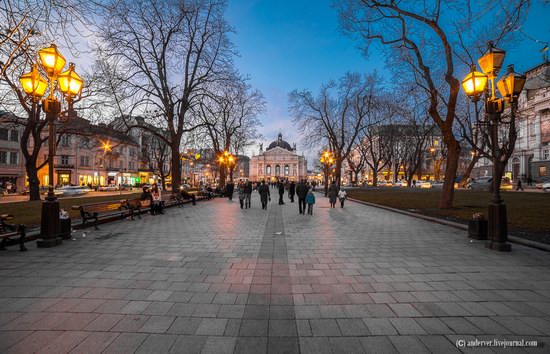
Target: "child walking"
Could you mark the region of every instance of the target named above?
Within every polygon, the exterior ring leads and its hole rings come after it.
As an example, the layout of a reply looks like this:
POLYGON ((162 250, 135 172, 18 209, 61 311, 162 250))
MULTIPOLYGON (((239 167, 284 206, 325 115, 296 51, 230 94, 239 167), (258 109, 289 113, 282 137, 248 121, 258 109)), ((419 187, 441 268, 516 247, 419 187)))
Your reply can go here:
POLYGON ((313 204, 315 204, 315 197, 311 189, 310 189, 306 197, 306 202, 308 206, 308 214, 311 215, 313 214, 313 204))

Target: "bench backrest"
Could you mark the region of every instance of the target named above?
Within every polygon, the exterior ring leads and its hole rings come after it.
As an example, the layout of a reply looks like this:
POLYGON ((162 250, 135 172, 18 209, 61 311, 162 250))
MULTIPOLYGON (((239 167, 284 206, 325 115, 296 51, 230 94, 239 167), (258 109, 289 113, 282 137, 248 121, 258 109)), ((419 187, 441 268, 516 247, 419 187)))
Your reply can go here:
POLYGON ((81 205, 79 208, 81 211, 102 213, 116 211, 121 209, 123 205, 128 201, 125 200, 119 200, 115 201, 112 201, 96 203, 81 205))

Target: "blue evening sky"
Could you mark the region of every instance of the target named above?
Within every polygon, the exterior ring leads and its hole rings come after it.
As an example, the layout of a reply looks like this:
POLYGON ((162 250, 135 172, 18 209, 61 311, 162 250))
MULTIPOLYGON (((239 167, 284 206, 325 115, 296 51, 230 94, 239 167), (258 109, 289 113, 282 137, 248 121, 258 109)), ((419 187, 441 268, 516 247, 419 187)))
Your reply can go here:
MULTIPOLYGON (((363 57, 354 42, 339 31, 336 12, 330 7, 330 0, 230 0, 227 15, 228 20, 236 30, 233 40, 240 54, 236 61, 238 69, 244 74, 250 75, 252 85, 262 91, 267 100, 267 111, 262 118, 263 126, 260 130, 266 143, 274 141, 280 129, 288 143, 298 143, 298 149, 301 153, 299 137, 293 126, 287 108, 288 93, 294 89, 308 89, 316 93, 321 84, 331 79, 337 79, 347 71, 369 72, 376 69, 383 70, 385 64, 379 56, 370 56, 368 60, 363 57)), ((550 42, 550 4, 543 5, 543 0, 534 0, 526 23, 523 30, 529 36, 546 42, 550 42)), ((506 63, 515 63, 517 71, 523 71, 542 62, 542 54, 538 52, 544 45, 526 39, 515 49, 506 48, 508 53, 506 63)), ((306 152, 306 156, 314 156, 314 152, 306 152)), ((257 154, 257 146, 251 149, 257 154)))

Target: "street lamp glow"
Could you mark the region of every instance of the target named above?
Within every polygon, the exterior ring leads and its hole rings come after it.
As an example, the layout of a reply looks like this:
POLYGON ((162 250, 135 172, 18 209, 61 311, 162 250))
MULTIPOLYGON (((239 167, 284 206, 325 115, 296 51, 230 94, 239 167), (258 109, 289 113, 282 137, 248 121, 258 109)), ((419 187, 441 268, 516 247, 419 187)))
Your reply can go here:
POLYGON ((478 60, 478 62, 483 72, 489 76, 497 77, 496 76, 503 65, 506 53, 504 50, 494 47, 493 42, 489 40, 488 44, 488 48, 484 55, 478 60))
POLYGON ((48 82, 41 76, 37 69, 36 65, 33 65, 31 72, 21 75, 19 79, 22 87, 25 93, 35 98, 39 98, 43 97, 45 93, 48 86, 48 82))
POLYGON ((64 94, 70 99, 71 97, 79 95, 82 89, 83 81, 80 77, 74 70, 75 66, 74 63, 70 63, 68 70, 62 73, 58 76, 59 87, 60 91, 64 94))
POLYGON ((466 94, 470 97, 478 97, 482 95, 485 91, 487 84, 488 78, 485 74, 475 71, 475 67, 476 66, 472 65, 470 73, 462 80, 462 86, 466 94))
POLYGON ((498 89, 503 97, 509 100, 515 97, 519 96, 525 84, 526 80, 526 76, 515 72, 513 65, 508 65, 508 72, 497 84, 498 89))
POLYGON ((56 77, 61 71, 65 65, 66 60, 61 53, 57 50, 57 46, 55 44, 51 44, 51 46, 42 49, 38 51, 41 63, 48 76, 52 78, 56 77))

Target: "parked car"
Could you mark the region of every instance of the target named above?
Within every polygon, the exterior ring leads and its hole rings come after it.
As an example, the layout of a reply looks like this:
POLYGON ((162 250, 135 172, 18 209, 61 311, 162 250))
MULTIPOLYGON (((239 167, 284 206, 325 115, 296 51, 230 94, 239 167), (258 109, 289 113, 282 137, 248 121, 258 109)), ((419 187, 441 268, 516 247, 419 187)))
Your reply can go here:
POLYGON ((133 190, 133 186, 129 184, 122 184, 118 187, 122 190, 131 190, 129 191, 133 190))
POLYGON ((432 188, 432 182, 428 181, 421 181, 420 186, 420 188, 425 189, 427 189, 432 188))
POLYGON ((535 185, 537 189, 544 189, 543 186, 545 184, 546 184, 550 183, 550 179, 547 179, 543 180, 535 185))
POLYGON ((431 187, 434 188, 442 189, 443 187, 444 182, 442 181, 436 181, 431 183, 431 187))
POLYGON ((188 184, 183 184, 181 185, 180 186, 180 190, 184 190, 189 189, 192 187, 188 184))
POLYGON ((118 191, 118 187, 116 185, 112 184, 105 186, 101 186, 97 189, 100 191, 118 191))
POLYGON ((550 180, 547 181, 542 183, 541 185, 541 189, 546 192, 550 192, 550 180))
POLYGON ((398 180, 395 184, 394 186, 399 187, 407 187, 407 181, 402 179, 403 180, 398 180))
MULTIPOLYGON (((492 179, 491 175, 486 177, 480 177, 471 179, 467 186, 468 189, 479 190, 490 190, 492 183, 492 179)), ((513 190, 513 185, 508 177, 503 177, 500 189, 503 190, 513 190)))
POLYGON ((393 186, 393 182, 389 180, 379 180, 378 183, 379 186, 384 186, 389 187, 393 186))

